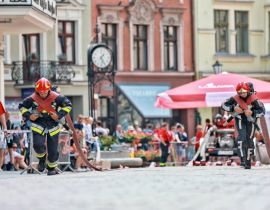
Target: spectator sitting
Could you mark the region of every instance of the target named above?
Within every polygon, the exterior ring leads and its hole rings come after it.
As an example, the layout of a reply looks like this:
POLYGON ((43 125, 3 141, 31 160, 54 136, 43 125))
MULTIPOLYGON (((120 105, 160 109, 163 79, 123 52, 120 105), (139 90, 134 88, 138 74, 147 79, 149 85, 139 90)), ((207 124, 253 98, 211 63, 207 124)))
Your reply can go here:
POLYGON ((117 143, 121 143, 124 142, 124 132, 121 125, 119 123, 116 127, 116 129, 113 135, 113 136, 116 140, 117 143))
POLYGON ((87 144, 90 144, 93 137, 92 129, 93 119, 92 117, 85 117, 85 124, 84 128, 85 132, 85 139, 87 144))
MULTIPOLYGON (((78 152, 73 139, 71 139, 70 144, 70 153, 73 154, 74 154, 75 161, 75 165, 74 163, 73 166, 77 171, 82 171, 83 169, 81 168, 86 168, 86 166, 83 161, 78 152)), ((84 127, 80 124, 74 124, 75 129, 77 134, 78 140, 79 138, 81 148, 86 159, 87 159, 87 150, 82 144, 83 138, 84 138, 82 130, 83 128, 84 127)))
MULTIPOLYGON (((12 151, 14 159, 14 166, 16 170, 22 169, 26 169, 27 167, 26 163, 24 161, 24 156, 20 154, 16 151, 17 149, 18 148, 16 143, 13 143, 12 148, 13 151, 12 151)), ((11 169, 10 168, 10 157, 7 152, 5 158, 5 163, 7 167, 7 170, 11 169)))
POLYGON ((98 121, 96 122, 95 135, 99 136, 108 135, 109 134, 108 130, 102 127, 102 125, 101 121, 98 121))

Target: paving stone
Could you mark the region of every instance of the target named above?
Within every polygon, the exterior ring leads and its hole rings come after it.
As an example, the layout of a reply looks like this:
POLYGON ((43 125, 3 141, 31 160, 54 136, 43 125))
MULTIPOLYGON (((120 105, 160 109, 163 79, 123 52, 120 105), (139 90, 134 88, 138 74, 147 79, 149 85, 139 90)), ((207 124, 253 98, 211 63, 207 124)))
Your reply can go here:
POLYGON ((83 173, 76 173, 66 172, 60 175, 54 176, 27 174, 20 175, 18 172, 0 172, 0 210, 6 210, 91 210, 177 210, 181 209, 220 210, 235 209, 248 210, 252 209, 259 210, 270 210, 270 166, 255 167, 250 170, 245 170, 238 167, 211 167, 175 167, 153 168, 134 168, 114 170, 102 172, 96 172, 92 171, 83 173))

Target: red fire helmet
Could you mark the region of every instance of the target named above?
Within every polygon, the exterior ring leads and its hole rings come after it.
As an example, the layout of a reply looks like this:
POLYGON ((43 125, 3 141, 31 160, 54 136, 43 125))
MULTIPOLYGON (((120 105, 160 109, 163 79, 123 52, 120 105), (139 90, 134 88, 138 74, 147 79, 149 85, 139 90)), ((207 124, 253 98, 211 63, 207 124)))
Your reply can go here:
POLYGON ((39 93, 41 93, 51 90, 51 83, 47 79, 43 77, 44 78, 39 79, 35 84, 35 91, 39 93))
POLYGON ((236 88, 236 91, 239 93, 244 93, 245 92, 249 93, 250 91, 250 86, 245 82, 242 82, 238 83, 238 84, 236 88))

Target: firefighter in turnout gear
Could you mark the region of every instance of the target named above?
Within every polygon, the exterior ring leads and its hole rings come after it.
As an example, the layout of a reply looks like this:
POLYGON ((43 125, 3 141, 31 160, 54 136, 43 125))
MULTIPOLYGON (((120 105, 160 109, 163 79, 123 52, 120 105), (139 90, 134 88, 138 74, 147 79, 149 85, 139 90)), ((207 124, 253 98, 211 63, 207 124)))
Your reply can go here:
POLYGON ((239 82, 236 88, 237 93, 238 94, 226 100, 222 105, 222 109, 228 112, 231 112, 234 117, 235 121, 235 125, 238 134, 237 139, 238 146, 239 150, 239 154, 241 161, 241 165, 246 169, 251 169, 251 159, 254 154, 254 145, 253 141, 254 135, 256 129, 262 132, 257 122, 259 118, 265 114, 265 109, 263 103, 257 98, 256 94, 253 89, 253 83, 239 82))
POLYGON ((56 167, 59 154, 58 153, 58 137, 60 130, 59 121, 69 113, 72 109, 72 105, 70 101, 65 97, 51 90, 51 85, 49 81, 45 78, 41 78, 36 82, 35 87, 35 92, 30 96, 22 101, 19 105, 19 109, 21 113, 26 119, 31 121, 31 128, 33 135, 33 147, 36 153, 39 160, 38 169, 41 173, 45 170, 46 166, 46 159, 47 161, 48 175, 53 175, 57 174, 56 167), (44 144, 47 142, 47 145, 44 144))

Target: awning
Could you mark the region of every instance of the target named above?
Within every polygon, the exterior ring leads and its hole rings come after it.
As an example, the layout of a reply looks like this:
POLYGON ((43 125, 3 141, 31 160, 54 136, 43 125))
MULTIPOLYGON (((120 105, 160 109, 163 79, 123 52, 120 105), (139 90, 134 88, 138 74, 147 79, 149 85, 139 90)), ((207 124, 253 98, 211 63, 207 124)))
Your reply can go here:
POLYGON ((118 86, 120 90, 125 96, 129 101, 138 111, 144 118, 170 118, 171 116, 171 110, 165 109, 163 109, 155 107, 156 96, 160 93, 166 91, 170 89, 170 85, 154 84, 146 84, 148 85, 142 84, 118 84, 118 86))

